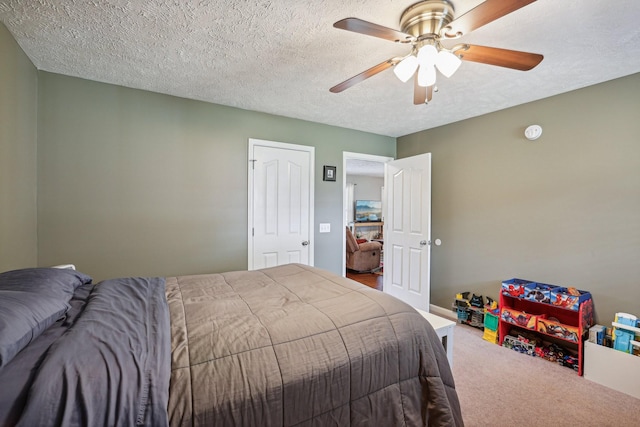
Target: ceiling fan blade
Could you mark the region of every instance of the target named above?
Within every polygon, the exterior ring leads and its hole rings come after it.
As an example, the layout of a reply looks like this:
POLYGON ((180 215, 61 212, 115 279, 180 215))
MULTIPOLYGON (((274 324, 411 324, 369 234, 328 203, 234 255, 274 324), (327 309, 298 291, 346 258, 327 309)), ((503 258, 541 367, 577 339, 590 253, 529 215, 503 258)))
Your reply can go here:
POLYGON ((485 25, 536 1, 537 0, 487 0, 482 3, 473 9, 459 17, 442 29, 443 38, 457 38, 485 25))
POLYGON ((333 93, 338 93, 343 91, 391 67, 397 64, 402 58, 398 57, 394 57, 372 67, 336 85, 329 90, 333 93))
POLYGON ((340 20, 333 24, 335 28, 346 30, 358 33, 376 37, 396 42, 406 42, 415 39, 411 35, 392 29, 372 23, 353 17, 340 20))
POLYGON ((420 86, 418 83, 418 79, 417 74, 414 78, 414 105, 418 105, 425 104, 427 101, 427 87, 420 86))
POLYGON ((539 54, 475 45, 468 45, 464 44, 455 46, 451 51, 463 60, 482 63, 524 71, 530 70, 539 64, 543 59, 543 55, 539 54))

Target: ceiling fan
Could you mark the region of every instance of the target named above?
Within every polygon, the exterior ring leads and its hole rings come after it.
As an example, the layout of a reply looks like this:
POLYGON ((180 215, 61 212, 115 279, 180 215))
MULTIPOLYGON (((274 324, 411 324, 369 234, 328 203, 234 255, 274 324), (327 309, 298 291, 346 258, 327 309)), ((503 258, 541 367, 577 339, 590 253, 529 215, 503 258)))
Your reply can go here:
POLYGON ((400 31, 385 27, 356 18, 346 18, 334 23, 334 27, 341 29, 376 37, 412 46, 410 53, 403 57, 392 57, 338 84, 329 90, 334 93, 338 93, 393 66, 396 76, 405 83, 414 75, 414 104, 418 105, 431 102, 436 82, 436 69, 448 78, 457 70, 463 60, 477 62, 524 71, 532 69, 542 61, 543 55, 525 52, 467 44, 458 44, 450 48, 445 47, 441 42, 445 40, 453 40, 523 7, 537 0, 487 0, 468 12, 454 19, 454 6, 449 0, 425 0, 412 5, 403 12, 400 19, 400 31))

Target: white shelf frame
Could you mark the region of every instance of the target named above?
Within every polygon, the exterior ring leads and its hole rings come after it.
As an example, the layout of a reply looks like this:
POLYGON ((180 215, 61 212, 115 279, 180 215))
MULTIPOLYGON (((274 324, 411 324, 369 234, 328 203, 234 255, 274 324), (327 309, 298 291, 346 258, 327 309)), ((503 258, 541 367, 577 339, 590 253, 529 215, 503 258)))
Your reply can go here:
MULTIPOLYGON (((612 322, 612 326, 618 328, 627 330, 632 331, 637 335, 640 335, 640 328, 634 327, 629 325, 625 325, 617 322, 612 322)), ((640 341, 630 340, 631 345, 640 348, 640 341)))

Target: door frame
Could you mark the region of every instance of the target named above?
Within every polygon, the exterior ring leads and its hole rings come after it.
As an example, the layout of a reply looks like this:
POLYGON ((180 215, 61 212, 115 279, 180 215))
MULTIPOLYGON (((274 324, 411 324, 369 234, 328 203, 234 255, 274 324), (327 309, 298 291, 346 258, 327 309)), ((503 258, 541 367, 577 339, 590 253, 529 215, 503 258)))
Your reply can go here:
POLYGON ((346 203, 347 167, 347 160, 362 160, 383 163, 396 159, 393 157, 361 153, 349 152, 343 151, 343 165, 342 169, 343 173, 342 182, 343 182, 342 203, 342 225, 341 229, 342 237, 342 276, 346 278, 346 230, 347 222, 345 213, 347 209, 346 203))
POLYGON ((315 226, 314 218, 315 204, 314 198, 315 178, 315 147, 288 143, 249 138, 248 143, 248 150, 247 154, 248 162, 247 176, 248 182, 248 199, 247 248, 248 252, 247 265, 250 271, 253 265, 253 258, 254 242, 252 237, 254 213, 253 208, 254 183, 253 182, 253 162, 252 155, 254 146, 259 146, 307 152, 310 156, 310 160, 309 199, 309 265, 314 266, 314 254, 315 240, 314 236, 315 226))

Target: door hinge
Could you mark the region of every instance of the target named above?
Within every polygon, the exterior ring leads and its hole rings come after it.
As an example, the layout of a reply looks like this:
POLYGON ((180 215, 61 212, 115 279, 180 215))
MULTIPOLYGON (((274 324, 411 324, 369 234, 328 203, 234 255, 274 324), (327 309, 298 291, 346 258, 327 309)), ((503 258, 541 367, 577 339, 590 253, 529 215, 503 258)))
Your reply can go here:
POLYGON ((252 237, 256 236, 255 235, 255 230, 256 229, 252 228, 252 237))
POLYGON ((258 160, 254 159, 250 159, 249 161, 252 165, 252 169, 255 170, 255 162, 258 160))

